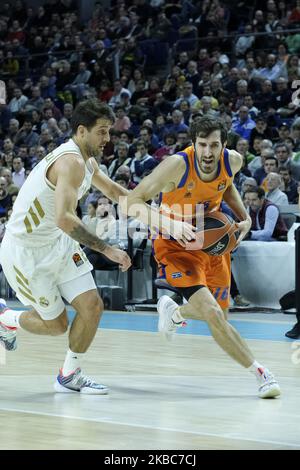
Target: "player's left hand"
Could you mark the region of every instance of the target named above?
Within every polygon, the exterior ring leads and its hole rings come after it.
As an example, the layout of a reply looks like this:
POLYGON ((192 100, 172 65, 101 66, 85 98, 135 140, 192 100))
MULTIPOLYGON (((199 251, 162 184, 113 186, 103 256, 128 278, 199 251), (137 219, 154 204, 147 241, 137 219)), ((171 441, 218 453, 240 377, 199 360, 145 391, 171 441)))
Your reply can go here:
POLYGON ((245 237, 251 228, 252 222, 251 218, 249 216, 247 219, 236 224, 240 232, 239 238, 238 238, 236 246, 238 246, 240 243, 245 237))

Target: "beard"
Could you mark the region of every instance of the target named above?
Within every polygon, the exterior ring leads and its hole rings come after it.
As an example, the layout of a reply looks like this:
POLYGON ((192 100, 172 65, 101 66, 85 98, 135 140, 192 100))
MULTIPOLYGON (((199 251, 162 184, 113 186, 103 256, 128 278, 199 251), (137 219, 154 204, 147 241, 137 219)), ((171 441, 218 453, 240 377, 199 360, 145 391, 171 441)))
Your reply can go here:
POLYGON ((92 145, 88 142, 86 142, 85 146, 85 150, 89 158, 96 158, 102 155, 102 149, 101 149, 98 147, 92 145))
POLYGON ((215 169, 216 165, 215 166, 215 161, 214 157, 209 157, 212 158, 211 163, 206 163, 205 161, 201 160, 199 164, 200 169, 203 173, 208 174, 213 173, 215 169))

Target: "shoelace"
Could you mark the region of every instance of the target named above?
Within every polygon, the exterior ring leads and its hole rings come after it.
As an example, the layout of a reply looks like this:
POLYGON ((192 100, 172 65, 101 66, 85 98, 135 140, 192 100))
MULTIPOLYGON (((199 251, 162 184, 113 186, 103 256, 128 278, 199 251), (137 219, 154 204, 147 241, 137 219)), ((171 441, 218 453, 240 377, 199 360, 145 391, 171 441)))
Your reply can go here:
POLYGON ((96 384, 92 379, 81 374, 81 372, 78 372, 77 377, 74 378, 74 384, 81 388, 85 386, 91 386, 98 385, 100 384, 96 384))
POLYGON ((264 371, 264 373, 258 378, 261 383, 262 381, 262 385, 266 382, 270 383, 274 381, 274 382, 276 381, 274 375, 268 371, 264 371))

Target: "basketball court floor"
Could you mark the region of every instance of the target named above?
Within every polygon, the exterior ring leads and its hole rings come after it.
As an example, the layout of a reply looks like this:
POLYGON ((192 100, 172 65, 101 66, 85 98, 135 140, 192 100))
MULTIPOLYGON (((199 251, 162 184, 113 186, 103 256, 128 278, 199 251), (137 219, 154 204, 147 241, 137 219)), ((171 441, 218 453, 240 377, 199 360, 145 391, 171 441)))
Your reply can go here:
POLYGON ((282 388, 282 396, 276 399, 264 400, 258 398, 255 378, 228 357, 213 341, 204 322, 191 321, 169 344, 157 332, 157 315, 152 312, 105 312, 94 342, 87 355, 83 371, 109 386, 111 391, 108 396, 82 396, 75 394, 54 394, 52 386, 56 374, 63 361, 67 344, 67 337, 35 336, 20 330, 18 351, 5 354, 1 351, 0 380, 0 449, 61 449, 152 450, 180 449, 185 450, 217 449, 300 449, 300 342, 287 339, 283 334, 294 324, 294 316, 279 314, 230 313, 230 320, 248 342, 255 354, 256 359, 269 367, 277 377, 282 388))

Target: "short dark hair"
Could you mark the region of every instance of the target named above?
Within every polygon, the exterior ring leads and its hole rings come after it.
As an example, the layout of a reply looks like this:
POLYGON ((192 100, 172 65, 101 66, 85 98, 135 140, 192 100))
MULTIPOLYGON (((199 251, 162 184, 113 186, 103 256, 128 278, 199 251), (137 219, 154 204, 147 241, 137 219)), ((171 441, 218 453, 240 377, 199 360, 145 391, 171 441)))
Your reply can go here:
POLYGON ((287 173, 291 176, 292 173, 290 168, 288 167, 282 166, 278 168, 278 172, 279 174, 281 170, 282 171, 289 172, 287 173))
POLYGON ((148 133, 150 137, 151 134, 151 136, 153 135, 153 131, 152 128, 148 127, 150 126, 145 125, 141 126, 140 131, 140 132, 144 130, 146 130, 148 133))
POLYGON ((265 196, 265 192, 263 188, 259 187, 254 187, 245 191, 244 195, 248 193, 255 193, 259 196, 258 197, 260 200, 264 198, 265 196))
POLYGON ((125 174, 124 175, 120 174, 122 175, 116 175, 115 178, 115 182, 122 181, 126 183, 128 185, 130 180, 129 176, 125 174))
POLYGON ((282 142, 278 142, 275 146, 274 149, 275 153, 277 153, 275 152, 279 149, 277 148, 284 147, 287 152, 289 151, 289 149, 286 143, 282 142))
POLYGON ((276 165, 277 168, 278 166, 278 162, 277 158, 273 156, 270 156, 265 158, 265 163, 268 159, 269 160, 275 161, 276 165))
POLYGON ((24 161, 21 156, 17 155, 14 155, 12 159, 12 163, 15 161, 13 160, 20 159, 23 164, 24 162, 24 161))
POLYGON ((84 125, 89 131, 95 124, 98 119, 106 119, 113 124, 115 121, 115 116, 111 108, 107 104, 100 102, 98 99, 92 98, 79 102, 73 112, 71 120, 71 124, 72 134, 76 134, 79 125, 84 125))
POLYGON ((142 139, 138 139, 136 142, 136 147, 140 146, 144 146, 147 150, 147 146, 146 144, 142 139))
POLYGON ((219 119, 212 118, 204 116, 196 122, 191 123, 190 133, 192 141, 195 144, 197 137, 207 138, 213 131, 219 130, 221 134, 221 143, 224 144, 227 139, 227 130, 224 123, 219 119))

